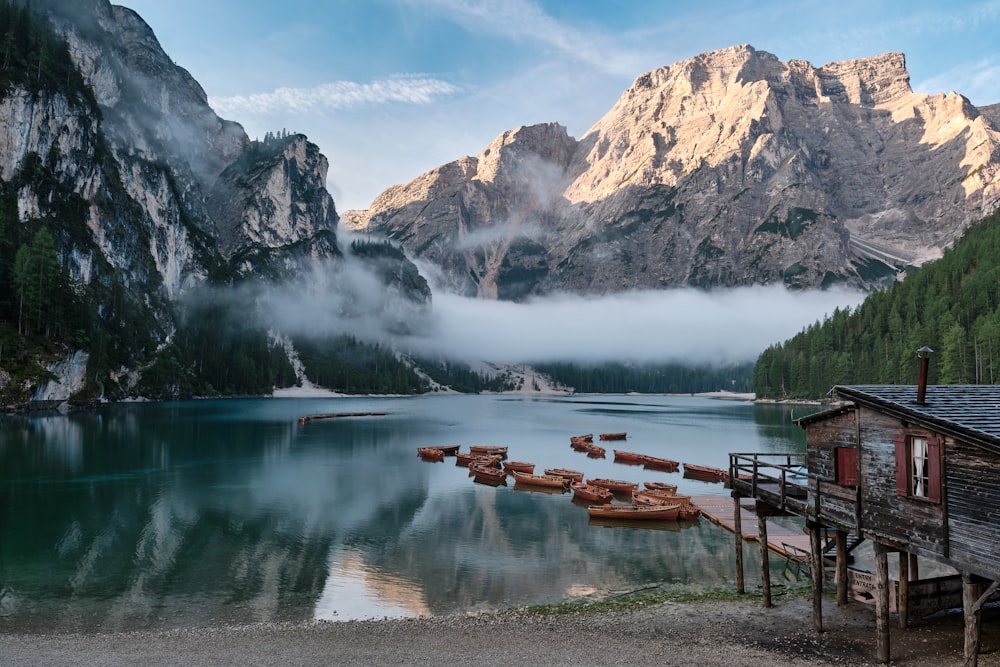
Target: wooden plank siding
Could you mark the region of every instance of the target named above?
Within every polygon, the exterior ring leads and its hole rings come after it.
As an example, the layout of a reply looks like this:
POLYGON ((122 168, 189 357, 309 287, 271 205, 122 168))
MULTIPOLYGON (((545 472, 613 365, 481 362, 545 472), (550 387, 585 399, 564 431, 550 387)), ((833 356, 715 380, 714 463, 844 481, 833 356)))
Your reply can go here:
POLYGON ((861 441, 863 445, 858 455, 860 472, 859 479, 862 501, 859 517, 864 530, 902 545, 909 545, 927 553, 947 557, 947 532, 945 526, 945 502, 934 503, 922 498, 912 498, 898 493, 896 483, 896 464, 894 440, 898 434, 937 437, 934 433, 903 422, 897 418, 863 407, 859 415, 861 427, 861 441))
POLYGON ((1000 456, 969 444, 948 439, 945 444, 946 451, 944 473, 949 518, 948 525, 949 558, 965 564, 965 569, 989 578, 996 576, 997 551, 1000 544, 1000 503, 1000 456))

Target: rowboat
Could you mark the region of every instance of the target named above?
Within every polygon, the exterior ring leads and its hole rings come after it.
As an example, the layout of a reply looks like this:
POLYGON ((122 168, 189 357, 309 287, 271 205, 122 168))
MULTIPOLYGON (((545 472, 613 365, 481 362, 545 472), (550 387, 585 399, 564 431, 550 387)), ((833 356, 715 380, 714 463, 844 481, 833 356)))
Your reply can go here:
POLYGON ((485 466, 480 464, 472 463, 469 467, 471 475, 474 477, 475 481, 496 486, 501 484, 506 485, 506 472, 496 468, 485 466))
POLYGON ((418 447, 417 452, 418 456, 427 461, 443 461, 445 456, 444 452, 442 450, 432 447, 418 447))
POLYGON ((609 490, 605 488, 585 483, 581 481, 571 483, 570 487, 574 493, 574 497, 588 502, 604 504, 610 504, 613 500, 613 493, 609 490))
POLYGON ((598 505, 588 506, 588 514, 594 518, 606 518, 636 520, 676 520, 681 506, 679 503, 674 505, 664 506, 598 505))
POLYGON ((472 463, 482 463, 491 467, 501 468, 501 463, 502 457, 496 455, 474 454, 470 452, 460 452, 456 454, 456 465, 467 467, 472 463))
POLYGON ((430 446, 430 448, 437 449, 443 452, 445 456, 453 456, 457 454, 460 447, 460 445, 456 444, 454 445, 436 445, 430 446))
POLYGON ((652 497, 676 501, 677 502, 690 502, 690 495, 678 495, 676 491, 662 490, 643 489, 633 492, 636 494, 641 494, 652 497))
POLYGON ((592 458, 605 458, 606 450, 602 447, 593 444, 589 444, 586 449, 587 455, 592 458))
POLYGON ((691 499, 690 496, 685 495, 681 496, 675 495, 663 495, 652 493, 648 491, 637 491, 632 494, 633 503, 637 505, 658 506, 676 504, 689 504, 691 499))
POLYGON ((582 440, 574 441, 572 439, 570 444, 572 449, 576 451, 586 452, 591 445, 593 444, 589 441, 582 440))
POLYGON ((642 454, 615 449, 614 451, 614 461, 617 463, 643 464, 645 456, 642 454))
POLYGON ((515 478, 515 483, 553 488, 560 488, 566 490, 569 486, 571 482, 567 479, 562 477, 543 475, 538 475, 512 470, 511 475, 515 478))
POLYGON ((590 484, 602 487, 614 492, 632 495, 630 494, 638 489, 638 483, 602 478, 593 478, 586 481, 590 484))
POLYGON ((603 433, 599 435, 600 440, 605 441, 619 440, 623 440, 627 439, 627 432, 620 432, 618 433, 603 433))
POLYGON ((649 490, 655 490, 666 491, 674 493, 677 489, 676 485, 655 481, 648 481, 644 483, 645 488, 649 490))
POLYGON ((575 436, 571 436, 570 439, 571 443, 576 442, 593 442, 593 433, 589 434, 575 436))
POLYGON ((721 469, 685 463, 683 465, 684 469, 683 474, 686 477, 712 482, 721 482, 728 483, 729 473, 721 469))
POLYGON ((679 470, 680 464, 678 461, 648 455, 644 455, 642 462, 646 468, 649 468, 661 470, 669 472, 675 472, 679 470))
POLYGON ((518 461, 505 461, 502 465, 503 469, 507 471, 508 473, 514 471, 525 473, 533 473, 535 466, 533 463, 518 461))
POLYGON ((690 503, 682 505, 679 511, 678 518, 681 520, 689 521, 698 519, 701 514, 700 508, 690 503))
POLYGON ((545 469, 543 474, 555 476, 563 477, 572 481, 582 481, 584 476, 584 472, 561 468, 556 468, 554 469, 545 469))
POLYGON ((505 457, 507 456, 508 447, 504 446, 476 445, 470 447, 470 452, 474 454, 497 455, 505 457))

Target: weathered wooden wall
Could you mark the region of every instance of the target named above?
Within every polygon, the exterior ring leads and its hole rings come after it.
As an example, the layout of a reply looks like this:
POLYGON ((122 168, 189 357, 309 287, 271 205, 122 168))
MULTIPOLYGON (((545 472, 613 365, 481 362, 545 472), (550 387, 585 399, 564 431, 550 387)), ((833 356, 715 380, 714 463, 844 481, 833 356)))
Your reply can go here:
POLYGON ((836 525, 847 530, 856 531, 856 487, 846 487, 836 484, 836 461, 835 450, 839 447, 857 447, 857 414, 853 411, 809 424, 807 431, 807 466, 810 473, 816 481, 811 490, 815 495, 809 499, 810 507, 819 507, 819 520, 827 525, 836 525))
POLYGON ((948 513, 948 534, 949 558, 966 564, 961 569, 995 580, 1000 579, 1000 456, 969 444, 949 439, 945 443, 945 462, 943 472, 948 513))
POLYGON ((861 521, 863 529, 878 535, 890 537, 902 545, 909 545, 933 555, 947 556, 947 536, 945 528, 945 502, 933 503, 921 498, 911 498, 897 493, 894 439, 898 434, 936 436, 933 432, 905 425, 897 419, 869 409, 860 409, 862 447, 859 453, 861 498, 861 521))

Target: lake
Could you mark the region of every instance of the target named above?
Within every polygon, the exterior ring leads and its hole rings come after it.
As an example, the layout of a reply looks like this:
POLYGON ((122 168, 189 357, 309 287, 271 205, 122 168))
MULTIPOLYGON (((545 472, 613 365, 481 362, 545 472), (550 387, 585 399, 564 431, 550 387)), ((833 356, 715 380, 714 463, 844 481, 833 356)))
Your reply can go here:
MULTIPOLYGON (((588 477, 676 482, 682 494, 729 494, 721 485, 686 479, 680 475, 613 463, 613 447, 708 466, 727 467, 729 452, 802 452, 805 433, 791 421, 808 413, 808 408, 755 404, 704 397, 451 395, 398 398, 270 398, 111 405, 96 412, 0 417, 0 628, 7 630, 96 631, 173 628, 266 621, 338 620, 460 613, 559 601, 594 593, 664 583, 690 590, 734 584, 733 535, 709 522, 654 522, 647 526, 592 521, 571 495, 476 484, 451 456, 442 463, 426 463, 415 454, 418 446, 459 444, 508 445, 510 459, 584 471, 588 477), (571 435, 627 431, 626 442, 608 442, 606 459, 594 459, 569 448, 571 435), (319 413, 386 413, 302 422, 298 418, 319 413)), ((747 581, 760 580, 756 544, 746 546, 747 581)), ((780 559, 771 559, 774 580, 795 577, 780 559)))

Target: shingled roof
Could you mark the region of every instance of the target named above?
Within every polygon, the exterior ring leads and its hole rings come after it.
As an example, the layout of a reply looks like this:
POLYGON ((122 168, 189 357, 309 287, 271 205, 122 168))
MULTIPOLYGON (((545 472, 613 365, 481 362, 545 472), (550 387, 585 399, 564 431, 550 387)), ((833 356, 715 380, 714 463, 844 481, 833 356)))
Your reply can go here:
MULTIPOLYGON (((834 387, 833 392, 838 398, 887 413, 947 435, 957 437, 1000 454, 1000 385, 934 385, 927 387, 924 404, 917 404, 917 387, 913 385, 851 385, 834 387)), ((849 408, 842 407, 811 415, 799 420, 802 425, 838 414, 849 408)))

